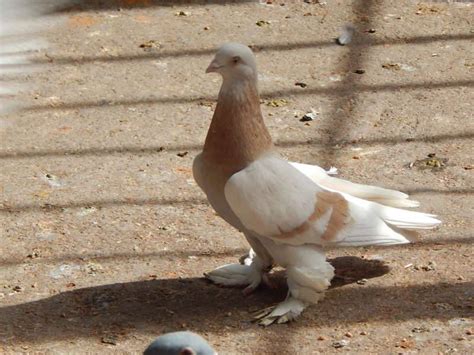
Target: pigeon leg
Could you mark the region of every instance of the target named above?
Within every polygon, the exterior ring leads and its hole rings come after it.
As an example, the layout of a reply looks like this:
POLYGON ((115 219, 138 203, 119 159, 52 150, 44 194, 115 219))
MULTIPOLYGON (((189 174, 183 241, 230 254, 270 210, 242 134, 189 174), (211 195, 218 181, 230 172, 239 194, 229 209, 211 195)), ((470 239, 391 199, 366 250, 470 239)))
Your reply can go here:
POLYGON ((261 282, 263 274, 265 271, 262 263, 256 254, 248 264, 230 264, 224 265, 208 273, 204 274, 206 278, 219 285, 232 287, 241 286, 247 286, 244 290, 244 294, 248 294, 255 290, 261 282))

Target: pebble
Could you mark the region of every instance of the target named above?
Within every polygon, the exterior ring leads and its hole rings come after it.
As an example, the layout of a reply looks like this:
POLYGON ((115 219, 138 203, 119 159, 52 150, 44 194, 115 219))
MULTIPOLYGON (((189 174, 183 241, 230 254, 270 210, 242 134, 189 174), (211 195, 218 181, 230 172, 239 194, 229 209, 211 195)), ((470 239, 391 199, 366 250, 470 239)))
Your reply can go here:
POLYGON ((346 332, 345 335, 346 337, 351 338, 353 337, 353 334, 350 332, 346 332))
POLYGON ((360 335, 366 335, 369 334, 365 331, 362 331, 361 330, 360 335))
POLYGON ((474 331, 470 329, 469 329, 467 330, 466 330, 465 334, 468 335, 474 335, 474 331))
POLYGON ((356 283, 360 285, 365 285, 368 281, 368 280, 364 278, 364 279, 357 280, 357 281, 356 283))
POLYGON ((327 339, 325 336, 320 336, 316 339, 319 341, 323 341, 327 339))
POLYGON ((359 74, 364 74, 365 72, 365 70, 363 69, 356 69, 354 72, 354 73, 359 74))

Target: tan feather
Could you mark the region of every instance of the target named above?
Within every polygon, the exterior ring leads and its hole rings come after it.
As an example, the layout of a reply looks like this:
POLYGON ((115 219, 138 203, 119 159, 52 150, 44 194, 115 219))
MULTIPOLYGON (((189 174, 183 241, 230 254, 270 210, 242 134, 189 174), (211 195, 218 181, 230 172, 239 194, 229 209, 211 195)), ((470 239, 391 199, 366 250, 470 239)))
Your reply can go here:
POLYGON ((331 242, 335 241, 338 235, 345 227, 351 223, 352 219, 349 212, 348 203, 340 194, 328 191, 321 191, 316 194, 316 201, 314 210, 307 220, 297 227, 289 231, 285 232, 280 229, 281 234, 272 237, 274 238, 283 239, 288 239, 296 237, 302 234, 312 227, 310 226, 323 217, 327 212, 331 210, 331 215, 326 227, 325 232, 321 235, 320 239, 325 242, 331 242))

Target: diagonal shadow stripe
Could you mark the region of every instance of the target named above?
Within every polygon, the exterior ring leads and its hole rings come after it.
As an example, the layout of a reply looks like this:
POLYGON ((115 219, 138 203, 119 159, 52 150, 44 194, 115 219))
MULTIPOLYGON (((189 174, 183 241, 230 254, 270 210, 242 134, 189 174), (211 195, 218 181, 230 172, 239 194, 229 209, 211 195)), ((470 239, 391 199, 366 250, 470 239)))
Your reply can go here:
MULTIPOLYGON (((162 146, 147 146, 143 147, 127 146, 87 148, 79 149, 47 149, 27 151, 22 151, 0 152, 0 159, 26 159, 40 157, 74 157, 97 156, 104 156, 125 154, 140 155, 153 155, 165 152, 197 151, 202 149, 202 144, 182 144, 184 145, 162 146)), ((474 132, 461 132, 457 133, 443 134, 431 136, 412 137, 394 136, 369 139, 362 139, 354 141, 338 141, 334 143, 340 148, 343 148, 356 145, 361 146, 383 145, 388 146, 421 142, 427 142, 432 143, 446 141, 450 141, 470 139, 474 138, 474 132)), ((309 140, 305 141, 289 140, 281 140, 276 143, 276 147, 289 148, 299 146, 310 146, 315 148, 319 148, 323 147, 325 143, 320 140, 309 140)))
MULTIPOLYGON (((461 80, 446 82, 424 82, 406 83, 378 84, 370 85, 353 83, 352 79, 341 84, 330 87, 310 88, 303 90, 291 88, 271 91, 263 91, 261 95, 262 99, 269 99, 277 97, 298 96, 322 95, 343 97, 352 96, 358 93, 365 92, 404 91, 426 90, 439 89, 446 89, 456 87, 464 87, 469 88, 474 87, 474 80, 461 80)), ((57 104, 53 107, 49 105, 31 105, 25 108, 26 111, 43 111, 66 110, 97 108, 106 108, 118 106, 124 106, 128 107, 132 106, 166 104, 177 104, 198 102, 215 100, 215 96, 181 96, 179 97, 153 97, 142 99, 108 100, 77 102, 61 103, 57 104)))

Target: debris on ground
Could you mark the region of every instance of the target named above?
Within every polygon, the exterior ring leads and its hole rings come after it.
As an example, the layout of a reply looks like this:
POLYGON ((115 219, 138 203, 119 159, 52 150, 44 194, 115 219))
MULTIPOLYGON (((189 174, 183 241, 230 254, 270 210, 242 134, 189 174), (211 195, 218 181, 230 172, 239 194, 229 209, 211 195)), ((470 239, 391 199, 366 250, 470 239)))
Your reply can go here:
POLYGON ((443 10, 443 8, 439 6, 428 4, 421 3, 423 4, 419 4, 416 12, 414 13, 417 15, 440 14, 443 10))
POLYGON ((161 46, 157 41, 153 40, 149 40, 149 41, 143 43, 139 45, 139 48, 141 48, 145 50, 145 51, 149 51, 153 49, 157 49, 161 48, 161 46))
POLYGON ((75 264, 63 264, 52 270, 49 274, 51 278, 55 279, 59 279, 65 277, 71 276, 76 270, 80 270, 80 266, 75 264))
POLYGON ((101 265, 97 263, 91 263, 93 262, 89 263, 88 263, 85 268, 87 273, 91 275, 93 275, 97 274, 97 273, 102 271, 103 269, 102 265, 101 265))
POLYGON ((175 16, 181 16, 183 17, 188 16, 192 13, 183 11, 179 11, 175 13, 175 16))
POLYGON ((93 213, 97 211, 97 208, 96 208, 92 206, 88 206, 80 208, 79 212, 77 212, 77 216, 82 216, 80 217, 86 216, 93 213))
POLYGON ((303 116, 300 120, 300 122, 307 122, 315 120, 319 116, 319 112, 313 109, 311 109, 311 111, 303 115, 303 116))
POLYGON ((288 103, 288 101, 284 99, 271 99, 273 100, 264 101, 266 105, 266 106, 273 107, 279 107, 286 106, 288 103))
POLYGON ((197 103, 199 104, 197 105, 206 107, 210 108, 213 108, 215 104, 215 102, 203 100, 202 100, 197 103))
POLYGON ((332 343, 332 346, 335 348, 342 348, 348 345, 349 345, 349 341, 344 339, 342 340, 336 341, 332 343))
POLYGON ((337 42, 338 44, 343 46, 349 44, 352 40, 353 37, 355 33, 355 29, 353 25, 347 24, 342 28, 342 32, 340 36, 337 38, 337 42))
POLYGON ((43 180, 44 181, 50 186, 55 188, 60 187, 64 184, 59 180, 59 178, 58 177, 52 174, 48 173, 45 173, 41 175, 41 176, 43 180))
POLYGON ((424 169, 439 170, 440 170, 445 167, 448 160, 447 158, 438 158, 435 153, 431 153, 427 155, 427 158, 423 159, 417 160, 409 164, 409 168, 411 168, 415 167, 422 170, 424 169))
POLYGON ((381 67, 388 70, 397 71, 401 70, 411 72, 416 71, 416 68, 407 64, 401 63, 384 63, 381 67))
POLYGON ((190 152, 186 151, 185 152, 181 152, 177 153, 177 156, 180 157, 184 157, 190 152))
POLYGON ((365 72, 365 70, 363 69, 358 69, 354 70, 354 73, 359 74, 364 74, 365 72))
POLYGON ((118 336, 113 334, 109 334, 102 336, 101 341, 102 343, 107 344, 113 345, 117 345, 118 341, 118 336))
POLYGON ((297 82, 296 81, 295 86, 298 86, 302 88, 306 88, 307 86, 307 84, 303 82, 297 82))
POLYGON ((265 20, 258 20, 256 23, 257 26, 261 27, 266 25, 270 25, 270 22, 265 20))
POLYGON ((421 327, 416 327, 412 329, 412 332, 415 333, 421 333, 430 332, 430 329, 424 326, 419 326, 421 327))
POLYGON ((399 347, 403 349, 407 349, 411 348, 415 346, 415 344, 414 340, 410 339, 403 338, 396 346, 397 347, 399 347))

